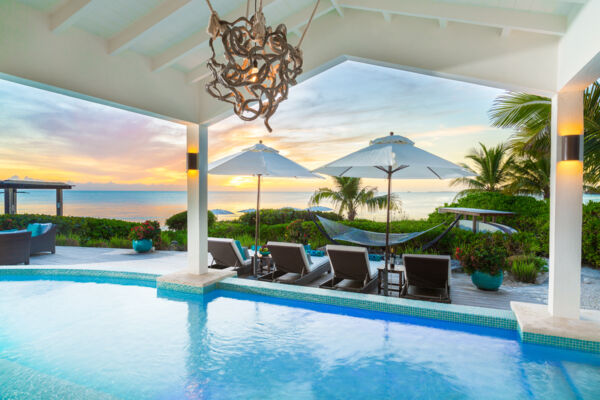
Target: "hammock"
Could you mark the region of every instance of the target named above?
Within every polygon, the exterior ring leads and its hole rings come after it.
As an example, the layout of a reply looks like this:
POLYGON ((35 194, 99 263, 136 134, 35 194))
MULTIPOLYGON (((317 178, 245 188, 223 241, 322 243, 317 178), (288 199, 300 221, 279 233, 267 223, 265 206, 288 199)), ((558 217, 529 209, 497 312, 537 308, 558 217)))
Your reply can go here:
MULTIPOLYGON (((333 221, 327 219, 317 215, 316 216, 321 223, 325 231, 327 237, 333 242, 343 241, 358 244, 369 247, 385 247, 385 233, 367 231, 352 227, 333 221)), ((439 224, 425 231, 406 233, 390 233, 389 238, 389 244, 391 246, 406 242, 415 238, 444 224, 439 224)))

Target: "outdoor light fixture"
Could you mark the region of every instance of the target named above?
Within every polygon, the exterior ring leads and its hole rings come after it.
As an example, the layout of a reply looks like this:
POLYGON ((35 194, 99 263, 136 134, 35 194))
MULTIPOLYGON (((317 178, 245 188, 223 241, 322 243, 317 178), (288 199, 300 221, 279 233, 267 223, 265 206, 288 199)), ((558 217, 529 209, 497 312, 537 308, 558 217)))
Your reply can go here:
POLYGON ((295 47, 287 42, 287 28, 283 23, 274 28, 267 26, 263 11, 262 0, 254 0, 254 14, 249 17, 250 1, 247 2, 246 17, 242 16, 232 22, 221 20, 209 1, 206 1, 211 13, 207 30, 211 38, 208 43, 213 54, 206 64, 212 74, 212 80, 206 84, 206 89, 209 94, 219 100, 232 104, 234 112, 244 121, 252 121, 259 117, 263 117, 266 128, 271 132, 269 119, 275 112, 279 104, 287 98, 289 87, 297 84, 296 79, 302 71, 303 58, 300 46, 313 18, 320 1, 318 0, 299 41, 295 47), (223 54, 218 56, 215 47, 215 40, 220 39, 223 49, 223 54))
POLYGON ((573 160, 580 161, 582 160, 582 141, 583 135, 568 135, 564 136, 561 136, 561 145, 560 160, 563 161, 573 160))
POLYGON ((198 170, 198 153, 187 152, 187 170, 198 170))

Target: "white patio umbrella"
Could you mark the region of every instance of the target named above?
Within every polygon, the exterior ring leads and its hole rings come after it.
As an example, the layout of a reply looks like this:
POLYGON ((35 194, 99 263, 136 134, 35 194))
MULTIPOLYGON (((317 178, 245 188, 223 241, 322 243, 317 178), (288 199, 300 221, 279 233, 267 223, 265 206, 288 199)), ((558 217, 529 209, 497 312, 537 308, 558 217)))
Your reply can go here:
POLYGON ((211 210, 210 210, 213 214, 218 215, 232 215, 235 214, 227 210, 221 209, 213 209, 211 210))
POLYGON ((255 238, 255 254, 253 262, 254 271, 256 274, 256 270, 259 235, 260 213, 260 193, 261 177, 267 176, 272 177, 314 178, 325 179, 291 160, 279 154, 277 150, 264 145, 261 140, 259 143, 242 151, 210 163, 208 167, 208 173, 212 174, 221 175, 257 176, 257 200, 256 215, 255 238))
POLYGON ((402 136, 394 136, 392 131, 389 136, 376 139, 371 141, 369 146, 343 157, 313 171, 333 176, 388 179, 388 193, 386 228, 385 267, 384 293, 387 297, 388 289, 387 275, 388 277, 390 214, 391 179, 440 179, 455 178, 474 175, 473 173, 440 157, 414 146, 414 142, 402 136))

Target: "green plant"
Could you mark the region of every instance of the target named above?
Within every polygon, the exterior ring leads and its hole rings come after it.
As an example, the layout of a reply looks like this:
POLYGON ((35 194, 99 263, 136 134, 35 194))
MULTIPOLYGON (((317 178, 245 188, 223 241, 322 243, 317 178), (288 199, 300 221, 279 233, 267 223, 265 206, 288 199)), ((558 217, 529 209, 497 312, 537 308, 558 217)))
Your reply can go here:
POLYGON ((499 274, 506 270, 508 266, 507 260, 508 254, 507 250, 503 242, 503 234, 480 234, 477 240, 473 242, 464 244, 456 248, 455 253, 455 257, 460 261, 463 268, 469 275, 476 271, 484 272, 494 276, 499 274))
POLYGON ((537 278, 538 270, 535 262, 521 261, 513 261, 511 265, 511 273, 516 280, 521 282, 530 283, 535 283, 537 278))
POLYGON ((508 183, 509 173, 514 159, 508 153, 507 145, 502 144, 489 148, 480 142, 480 148, 471 150, 465 157, 474 163, 474 170, 465 164, 461 164, 465 169, 472 170, 477 176, 457 178, 452 181, 450 185, 464 185, 468 187, 460 192, 457 196, 460 197, 468 193, 485 191, 490 192, 495 192, 502 191, 508 183))
POLYGON ((131 241, 125 238, 115 236, 115 237, 110 238, 109 243, 108 241, 108 246, 112 248, 130 248, 131 246, 131 241))
MULTIPOLYGON (((310 214, 321 216, 331 220, 337 221, 342 219, 339 214, 332 212, 314 212, 310 213, 305 210, 297 210, 286 208, 288 209, 260 209, 260 217, 261 225, 267 225, 286 224, 295 220, 300 219, 306 221, 311 221, 310 214)), ((235 222, 251 226, 255 225, 256 212, 249 212, 241 215, 235 222)))
MULTIPOLYGON (((166 222, 167 227, 171 230, 179 231, 183 230, 187 230, 187 211, 186 211, 175 214, 167 219, 166 222)), ((216 217, 212 211, 208 210, 207 213, 207 221, 208 227, 212 227, 216 221, 216 217)))
POLYGON ((99 239, 90 239, 85 242, 84 247, 92 247, 105 248, 109 247, 109 245, 108 241, 99 239))
POLYGON ((161 231, 159 223, 156 221, 146 221, 142 223, 133 227, 130 232, 128 238, 131 240, 142 240, 146 239, 148 240, 152 240, 154 244, 159 245, 161 238, 161 231))
POLYGON ((76 247, 80 246, 80 238, 77 236, 72 234, 70 235, 65 235, 57 234, 56 239, 56 245, 59 246, 72 246, 76 247))
POLYGON ((238 240, 242 246, 250 248, 254 244, 255 240, 254 236, 247 234, 241 234, 243 235, 238 235, 233 237, 234 240, 238 240))
POLYGON ((285 233, 285 240, 291 242, 297 243, 308 244, 309 238, 309 233, 307 229, 303 225, 303 220, 295 220, 290 223, 286 228, 285 233))
MULTIPOLYGON (((334 188, 320 188, 311 196, 310 204, 318 204, 324 200, 330 200, 338 210, 339 214, 347 213, 348 220, 353 221, 361 207, 367 207, 369 211, 374 211, 378 209, 386 209, 388 200, 386 195, 376 196, 376 189, 374 188, 361 186, 361 178, 347 177, 333 177, 334 183, 334 188)), ((390 209, 395 210, 402 208, 400 202, 392 196, 390 205, 390 209)))

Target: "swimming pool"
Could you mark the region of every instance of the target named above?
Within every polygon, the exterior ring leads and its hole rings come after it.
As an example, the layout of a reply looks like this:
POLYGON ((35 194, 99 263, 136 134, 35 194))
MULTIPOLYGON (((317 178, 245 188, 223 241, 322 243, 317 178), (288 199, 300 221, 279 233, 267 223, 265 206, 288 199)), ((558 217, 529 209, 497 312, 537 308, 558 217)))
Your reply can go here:
POLYGON ((202 296, 159 290, 150 282, 96 278, 3 276, 0 280, 0 398, 47 398, 252 399, 363 399, 367 398, 522 399, 593 399, 600 397, 600 355, 520 343, 516 331, 489 328, 218 290, 202 296))

